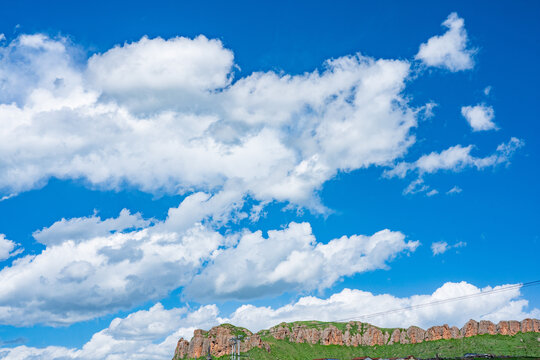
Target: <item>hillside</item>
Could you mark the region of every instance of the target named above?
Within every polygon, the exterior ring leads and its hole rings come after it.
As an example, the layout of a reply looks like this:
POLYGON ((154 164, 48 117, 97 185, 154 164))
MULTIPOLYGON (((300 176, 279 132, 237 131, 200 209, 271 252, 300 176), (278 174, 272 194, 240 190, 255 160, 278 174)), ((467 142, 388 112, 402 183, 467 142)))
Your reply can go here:
POLYGON ((267 330, 263 330, 255 334, 246 329, 224 324, 213 328, 209 331, 196 330, 191 341, 179 340, 173 360, 203 358, 210 352, 213 357, 218 358, 231 354, 230 338, 242 334, 244 338, 240 345, 240 351, 253 359, 310 359, 327 357, 345 359, 364 356, 377 357, 405 357, 411 355, 422 358, 431 358, 437 355, 444 357, 458 357, 468 353, 486 353, 498 355, 540 357, 540 320, 526 319, 522 321, 502 321, 497 324, 487 321, 478 322, 471 320, 460 329, 446 325, 430 327, 427 331, 413 325, 407 329, 399 328, 382 328, 359 322, 338 323, 332 322, 306 321, 287 323, 282 323, 267 330))

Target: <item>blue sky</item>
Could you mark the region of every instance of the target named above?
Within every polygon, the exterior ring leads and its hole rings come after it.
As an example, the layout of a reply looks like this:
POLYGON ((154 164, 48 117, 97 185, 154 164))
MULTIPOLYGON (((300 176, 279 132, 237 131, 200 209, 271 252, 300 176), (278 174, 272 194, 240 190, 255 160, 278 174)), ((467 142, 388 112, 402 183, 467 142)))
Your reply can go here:
MULTIPOLYGON (((62 0, 49 4, 22 1, 2 4, 0 19, 0 187, 0 359, 122 358, 169 359, 180 336, 190 338, 194 328, 208 328, 226 320, 258 331, 283 321, 306 319, 335 320, 469 294, 539 279, 538 184, 540 151, 537 97, 539 43, 538 3, 455 2, 444 4, 428 2, 308 2, 256 4, 252 2, 109 2, 77 3, 62 0)), ((540 287, 528 287, 369 321, 380 326, 429 326, 445 323, 460 326, 470 318, 496 320, 540 317, 540 287)))

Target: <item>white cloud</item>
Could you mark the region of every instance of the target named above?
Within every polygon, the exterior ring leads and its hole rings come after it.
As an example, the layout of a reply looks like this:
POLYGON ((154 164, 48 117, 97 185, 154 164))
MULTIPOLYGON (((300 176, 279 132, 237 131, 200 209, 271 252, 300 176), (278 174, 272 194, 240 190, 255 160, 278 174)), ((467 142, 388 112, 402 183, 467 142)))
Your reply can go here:
POLYGON ((0 34, 0 42, 7 40, 6 39, 5 34, 1 33, 0 34))
POLYGON ((487 96, 491 93, 492 87, 493 86, 489 86, 485 87, 483 91, 486 96, 487 96))
POLYGON ((452 325, 461 326, 470 319, 497 321, 511 319, 519 319, 538 316, 540 309, 533 309, 529 312, 525 311, 528 305, 528 301, 520 298, 520 291, 518 287, 513 290, 486 295, 460 301, 450 302, 434 306, 428 306, 418 309, 402 311, 375 317, 359 317, 366 315, 423 304, 455 297, 476 294, 495 289, 499 289, 503 286, 479 288, 465 282, 455 283, 447 282, 430 295, 413 295, 409 297, 400 298, 387 294, 376 295, 366 291, 346 289, 325 299, 310 296, 301 298, 297 302, 275 309, 268 307, 258 307, 251 305, 244 305, 237 309, 231 316, 230 322, 255 330, 264 329, 284 321, 312 320, 331 321, 355 319, 367 322, 384 327, 407 327, 415 325, 425 328, 446 323, 452 325))
POLYGON ((59 221, 52 226, 37 233, 38 238, 48 245, 39 255, 28 255, 15 260, 11 265, 0 270, 0 323, 24 326, 40 323, 51 325, 65 325, 111 313, 166 296, 169 292, 189 282, 204 262, 210 260, 218 248, 226 245, 225 239, 206 221, 211 218, 219 218, 234 210, 235 206, 229 195, 221 193, 211 197, 205 194, 198 193, 186 198, 179 207, 170 210, 167 219, 137 230, 123 232, 107 233, 111 228, 118 229, 144 223, 139 216, 131 215, 124 210, 117 219, 100 220, 92 217, 59 221), (222 208, 222 198, 227 198, 228 208, 222 208), (198 213, 190 211, 196 205, 202 210, 198 213), (83 238, 84 231, 88 231, 88 237, 83 238))
POLYGON ((443 241, 439 242, 436 242, 432 243, 431 248, 434 256, 435 255, 442 254, 446 252, 448 249, 448 243, 443 241))
POLYGON ((0 234, 0 261, 2 261, 14 256, 22 252, 24 250, 20 249, 17 249, 18 245, 20 245, 6 238, 4 234, 0 234))
POLYGON ((477 105, 475 106, 465 106, 461 108, 461 113, 465 118, 474 131, 497 130, 498 128, 493 121, 494 115, 494 111, 492 107, 483 105, 477 105))
POLYGON ((159 38, 151 39, 144 37, 138 41, 120 46, 116 46, 103 54, 97 54, 88 59, 88 70, 87 75, 91 84, 105 96, 110 96, 119 101, 128 105, 131 109, 152 108, 159 110, 167 100, 172 104, 180 102, 184 105, 188 104, 188 99, 192 98, 198 101, 203 101, 201 96, 212 91, 226 87, 230 84, 232 79, 231 70, 234 64, 232 51, 225 49, 219 40, 210 40, 201 35, 193 39, 177 37, 166 40, 159 38))
POLYGON ((233 59, 231 51, 224 48, 221 42, 200 36, 196 38, 148 39, 115 47, 82 63, 75 47, 63 38, 54 39, 39 35, 23 35, 0 47, 0 121, 5 124, 0 131, 0 193, 11 194, 42 186, 52 177, 84 180, 89 186, 116 189, 129 185, 152 193, 205 191, 212 193, 232 182, 259 201, 285 201, 321 209, 314 193, 339 171, 349 171, 374 165, 387 165, 402 155, 415 140, 410 130, 416 126, 417 111, 409 106, 403 92, 409 72, 409 62, 394 60, 377 60, 357 54, 326 61, 322 70, 294 76, 272 72, 258 73, 232 81, 233 59))
POLYGON ((187 197, 177 208, 169 209, 167 220, 150 223, 124 209, 117 218, 102 220, 96 216, 58 221, 51 226, 34 233, 38 241, 47 245, 39 255, 28 255, 15 260, 12 265, 0 270, 0 323, 23 326, 39 323, 55 326, 65 325, 111 313, 164 297, 171 291, 181 286, 185 287, 184 295, 188 297, 230 297, 247 299, 265 295, 278 295, 286 291, 323 289, 331 286, 342 277, 370 270, 386 268, 388 262, 401 253, 415 250, 419 243, 415 241, 405 241, 402 233, 383 230, 371 236, 355 235, 332 240, 326 244, 316 242, 309 224, 291 223, 287 229, 270 231, 266 240, 260 232, 233 232, 223 236, 215 228, 231 219, 246 216, 238 213, 242 203, 240 193, 223 191, 213 196, 203 193, 197 193, 187 197))
POLYGON ((473 145, 465 146, 459 145, 453 146, 439 153, 435 152, 422 156, 413 163, 403 162, 396 164, 394 168, 385 172, 385 176, 390 177, 396 176, 402 178, 406 176, 409 172, 417 172, 421 178, 424 174, 431 174, 443 170, 457 172, 469 167, 473 167, 479 169, 490 167, 505 163, 509 163, 511 157, 516 150, 524 146, 524 141, 513 137, 506 143, 500 144, 492 155, 485 157, 477 157, 470 155, 473 145))
POLYGON ((168 310, 158 303, 148 310, 137 311, 124 318, 116 318, 110 323, 109 327, 94 334, 90 340, 80 349, 71 349, 60 347, 35 348, 24 346, 0 349, 0 358, 7 360, 25 360, 30 358, 38 360, 65 360, 69 359, 94 360, 110 360, 114 359, 139 360, 147 359, 152 360, 170 359, 173 355, 176 344, 180 337, 190 338, 197 327, 209 328, 223 322, 218 315, 218 308, 214 305, 201 306, 198 310, 191 311, 187 308, 175 308, 168 310))
POLYGON ((463 191, 460 187, 456 186, 453 187, 445 193, 448 195, 454 194, 458 194, 462 192, 463 191))
POLYGON ((401 253, 415 250, 419 241, 405 241, 405 237, 402 233, 383 230, 370 236, 356 235, 334 239, 325 244, 317 242, 308 223, 291 223, 287 228, 268 232, 268 238, 263 238, 261 231, 244 233, 240 238, 237 245, 220 252, 185 289, 185 293, 196 298, 231 298, 242 299, 280 294, 285 291, 307 291, 328 288, 342 277, 377 269, 387 269, 387 263, 401 253))
POLYGON ((425 194, 429 197, 430 197, 438 194, 439 192, 438 190, 434 189, 433 189, 425 194))
POLYGON ((431 248, 433 255, 437 255, 442 254, 449 250, 453 248, 457 248, 464 247, 467 245, 465 242, 461 241, 453 245, 449 245, 448 243, 444 241, 439 241, 441 242, 436 242, 432 243, 431 248))
POLYGON ((451 13, 448 17, 442 24, 448 29, 446 33, 440 36, 435 36, 431 38, 425 43, 421 44, 419 51, 414 58, 421 61, 428 66, 445 68, 454 72, 473 68, 474 64, 473 55, 475 51, 467 47, 468 43, 467 33, 464 27, 464 20, 455 13, 451 13))
POLYGON ((34 232, 33 237, 39 242, 45 245, 53 245, 60 244, 66 241, 71 240, 76 243, 85 239, 102 236, 106 236, 113 232, 120 232, 127 229, 140 228, 147 227, 150 222, 141 218, 140 212, 132 216, 128 209, 123 209, 117 218, 103 220, 95 214, 89 217, 77 218, 67 220, 63 218, 59 221, 55 222, 52 226, 34 232))
POLYGON ((540 316, 540 310, 535 308, 527 311, 528 301, 521 298, 519 287, 482 296, 473 295, 500 289, 508 285, 480 288, 466 282, 453 283, 447 282, 431 294, 421 294, 408 297, 396 297, 390 294, 376 294, 355 289, 345 289, 326 298, 320 298, 311 296, 303 297, 292 303, 278 308, 243 305, 238 308, 228 317, 219 317, 219 310, 216 305, 208 305, 191 312, 186 308, 165 309, 158 303, 148 310, 137 311, 124 318, 115 318, 107 328, 98 332, 80 349, 71 349, 60 347, 37 348, 22 346, 11 348, 0 348, 0 355, 6 360, 24 360, 30 358, 37 360, 57 360, 76 359, 87 360, 138 359, 165 360, 171 358, 179 337, 190 339, 195 328, 207 329, 220 323, 231 323, 256 331, 274 326, 284 321, 312 320, 333 321, 361 320, 382 327, 407 327, 415 325, 425 328, 446 323, 460 327, 469 319, 497 321, 540 316), (373 317, 358 318, 360 316, 425 304, 452 298, 471 295, 475 297, 458 301, 446 302, 433 306, 426 306, 373 317))

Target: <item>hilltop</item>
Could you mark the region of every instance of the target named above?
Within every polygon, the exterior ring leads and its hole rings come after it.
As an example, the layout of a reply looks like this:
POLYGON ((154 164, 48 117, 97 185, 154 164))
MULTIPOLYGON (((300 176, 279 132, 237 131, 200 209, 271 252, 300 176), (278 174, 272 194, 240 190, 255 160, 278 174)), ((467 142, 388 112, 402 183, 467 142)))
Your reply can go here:
POLYGON ((191 341, 180 339, 172 360, 204 358, 208 353, 217 358, 231 354, 230 338, 240 335, 244 337, 240 345, 240 351, 247 354, 253 359, 305 359, 327 357, 346 359, 363 356, 380 357, 403 357, 411 355, 424 358, 439 356, 448 357, 457 357, 467 353, 486 353, 509 356, 540 356, 540 319, 526 319, 522 321, 501 321, 497 324, 487 321, 470 320, 461 329, 446 325, 430 327, 426 330, 416 326, 406 328, 382 328, 366 323, 355 321, 345 323, 337 322, 303 321, 288 323, 282 323, 266 330, 262 330, 255 334, 247 329, 228 324, 217 326, 208 331, 197 329, 191 341))

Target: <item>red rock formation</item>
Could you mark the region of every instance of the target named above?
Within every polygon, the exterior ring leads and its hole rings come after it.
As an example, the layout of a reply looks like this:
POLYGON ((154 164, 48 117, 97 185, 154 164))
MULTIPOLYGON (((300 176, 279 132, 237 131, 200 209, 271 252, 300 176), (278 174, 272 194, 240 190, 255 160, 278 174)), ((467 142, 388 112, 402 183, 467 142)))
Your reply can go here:
POLYGON ((509 335, 510 331, 509 329, 509 325, 508 321, 500 321, 497 325, 497 333, 503 335, 509 335))
POLYGON ((536 332, 540 332, 540 320, 536 319, 531 320, 533 321, 533 331, 536 332))
POLYGON ((408 336, 408 332, 404 330, 400 332, 400 341, 398 341, 402 344, 409 344, 410 342, 410 340, 408 336))
POLYGON ((234 329, 231 325, 222 325, 214 327, 209 332, 199 329, 194 331, 194 335, 190 342, 181 339, 178 343, 173 359, 196 358, 207 355, 209 348, 211 355, 218 357, 225 355, 230 354, 231 350, 231 345, 230 340, 234 337, 233 328, 236 332, 243 331, 245 337, 240 345, 240 351, 245 352, 255 347, 263 348, 269 351, 270 349, 269 345, 263 342, 258 334, 253 334, 247 330, 238 328, 234 329))
POLYGON ((375 345, 383 345, 384 343, 384 337, 382 331, 376 327, 370 326, 364 333, 362 337, 362 345, 374 346, 375 345))
POLYGON ((451 339, 452 337, 452 332, 448 325, 446 324, 442 326, 436 326, 429 328, 426 332, 425 341, 431 341, 445 339, 451 339))
POLYGON ((495 324, 490 321, 483 320, 479 322, 478 331, 478 335, 487 334, 493 335, 497 334, 497 328, 495 324))
POLYGON ((521 332, 524 333, 529 332, 533 332, 534 330, 534 326, 533 319, 524 319, 521 323, 521 332))
MULTIPOLYGON (((446 324, 442 326, 433 326, 426 331, 416 326, 412 326, 406 330, 400 329, 394 329, 390 332, 384 331, 376 327, 358 322, 350 322, 345 325, 345 330, 341 331, 336 325, 314 322, 310 324, 289 324, 283 323, 270 329, 267 334, 279 340, 288 340, 292 342, 327 345, 370 346, 399 343, 404 344, 468 337, 485 334, 515 335, 520 332, 540 332, 540 320, 534 319, 526 319, 520 322, 516 321, 500 321, 497 325, 485 320, 478 322, 470 320, 460 329, 454 326, 450 327, 446 324)), ((231 350, 230 339, 239 332, 245 333, 245 338, 240 347, 241 352, 246 352, 255 347, 270 350, 269 345, 262 341, 259 334, 253 334, 248 330, 234 327, 230 325, 222 325, 213 328, 209 331, 196 330, 190 343, 183 339, 179 340, 176 348, 174 360, 189 358, 195 358, 207 355, 209 348, 212 355, 217 357, 229 354, 231 350)))
POLYGON ((342 332, 336 327, 333 325, 331 325, 323 330, 322 329, 321 344, 326 345, 343 345, 343 340, 342 336, 343 336, 342 332))
POLYGON ((479 324, 477 321, 470 319, 464 326, 461 330, 461 335, 464 337, 469 337, 478 335, 478 332, 479 324))
POLYGON ((390 345, 396 343, 400 343, 401 333, 400 329, 395 329, 392 333, 390 337, 390 339, 388 343, 390 345))
POLYGON ((179 359, 183 359, 188 353, 189 343, 188 341, 183 339, 181 337, 177 344, 177 346, 175 350, 175 355, 173 359, 174 360, 179 359))
POLYGON ((417 343, 420 343, 424 341, 425 336, 425 332, 424 330, 420 328, 415 326, 408 327, 407 334, 411 344, 417 343))
POLYGON ((274 327, 270 329, 270 333, 275 339, 282 340, 283 340, 290 337, 291 332, 290 330, 286 325, 284 326, 280 324, 280 325, 274 327))
POLYGON ((514 335, 520 332, 521 328, 521 325, 519 321, 511 320, 513 321, 509 321, 510 330, 510 334, 513 335, 514 335))
POLYGON ((460 329, 455 326, 454 326, 450 328, 451 338, 453 339, 457 339, 462 338, 461 334, 460 329))

